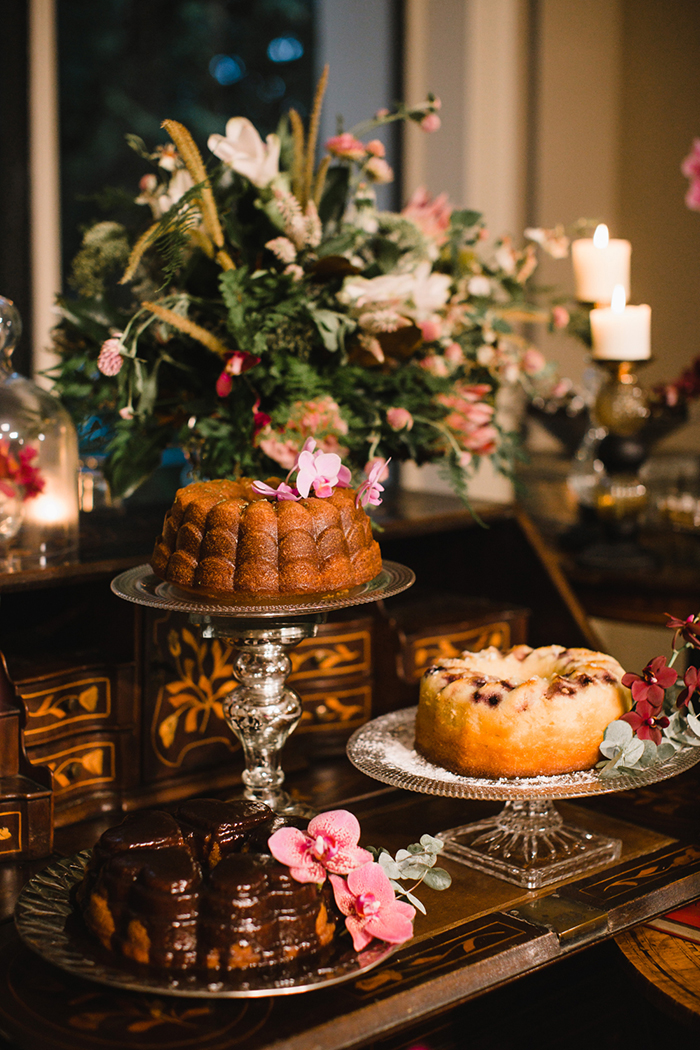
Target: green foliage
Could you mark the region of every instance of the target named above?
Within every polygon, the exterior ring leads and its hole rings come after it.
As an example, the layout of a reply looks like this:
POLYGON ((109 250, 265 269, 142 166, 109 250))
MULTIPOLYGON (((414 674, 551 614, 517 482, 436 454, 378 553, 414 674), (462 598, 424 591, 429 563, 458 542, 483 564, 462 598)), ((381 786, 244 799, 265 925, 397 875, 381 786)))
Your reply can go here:
POLYGON ((449 872, 436 866, 437 858, 444 848, 444 841, 424 833, 418 843, 414 843, 403 849, 399 849, 393 858, 390 852, 383 848, 369 847, 374 859, 381 865, 397 895, 405 898, 415 907, 425 915, 426 911, 425 905, 415 896, 415 891, 422 882, 431 889, 441 891, 450 887, 452 881, 449 872), (409 880, 414 884, 409 889, 404 888, 400 882, 409 880))

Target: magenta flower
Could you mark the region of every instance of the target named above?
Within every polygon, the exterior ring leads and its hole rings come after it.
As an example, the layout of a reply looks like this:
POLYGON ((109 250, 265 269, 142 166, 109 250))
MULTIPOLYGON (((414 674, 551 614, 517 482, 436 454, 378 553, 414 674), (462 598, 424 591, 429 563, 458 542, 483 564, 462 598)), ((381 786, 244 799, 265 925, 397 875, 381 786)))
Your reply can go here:
POLYGON ((413 919, 416 911, 411 905, 396 900, 389 878, 378 863, 370 862, 351 871, 346 880, 331 873, 330 877, 337 906, 346 917, 345 924, 352 937, 354 950, 360 951, 375 937, 388 943, 399 944, 411 938, 413 934, 413 919))
POLYGON ((123 364, 121 336, 122 332, 106 340, 102 345, 97 361, 97 367, 106 376, 112 377, 118 374, 123 364))
POLYGON ((324 882, 327 872, 345 875, 354 869, 371 861, 371 854, 357 845, 360 834, 360 825, 355 816, 346 810, 335 810, 319 814, 310 821, 306 832, 290 827, 283 828, 274 833, 267 842, 272 856, 281 863, 289 866, 292 877, 299 882, 324 882))
POLYGON ((686 204, 689 209, 696 210, 700 210, 700 139, 696 138, 693 142, 691 153, 684 159, 681 166, 681 170, 684 176, 690 180, 689 187, 685 199, 686 204))
POLYGON ((677 698, 676 704, 679 709, 688 704, 698 688, 698 670, 694 665, 687 668, 684 677, 684 681, 685 689, 681 691, 677 698))
POLYGON ((226 397, 231 391, 233 384, 232 377, 243 373, 259 363, 261 358, 243 351, 235 351, 226 355, 224 367, 217 380, 216 387, 216 392, 219 397, 226 397))
POLYGON ((349 483, 350 475, 348 468, 343 466, 339 455, 335 453, 326 453, 320 450, 315 452, 303 449, 298 458, 298 472, 296 482, 296 487, 302 497, 307 497, 312 488, 316 496, 321 498, 330 497, 337 484, 344 488, 349 483))
POLYGON ((629 723, 637 737, 641 740, 649 739, 658 745, 662 742, 662 729, 669 725, 669 719, 658 714, 659 708, 653 706, 643 699, 637 703, 633 711, 623 715, 621 719, 629 723))
POLYGON ((689 616, 684 620, 666 614, 668 618, 666 626, 674 630, 673 648, 677 650, 679 636, 683 639, 685 643, 695 648, 700 648, 700 622, 697 617, 693 615, 689 616))
MULTIPOLYGON (((663 655, 653 659, 644 669, 641 676, 634 673, 626 673, 622 679, 622 684, 631 689, 633 699, 636 704, 643 702, 658 710, 663 703, 666 689, 675 684, 678 678, 676 671, 666 666, 666 659, 663 655)), ((624 717, 629 721, 628 716, 624 717)))
POLYGON ((379 482, 379 477, 389 464, 390 459, 386 460, 379 458, 375 460, 366 480, 358 487, 356 499, 356 507, 360 506, 365 507, 369 504, 375 506, 380 505, 382 501, 381 494, 385 489, 379 482))

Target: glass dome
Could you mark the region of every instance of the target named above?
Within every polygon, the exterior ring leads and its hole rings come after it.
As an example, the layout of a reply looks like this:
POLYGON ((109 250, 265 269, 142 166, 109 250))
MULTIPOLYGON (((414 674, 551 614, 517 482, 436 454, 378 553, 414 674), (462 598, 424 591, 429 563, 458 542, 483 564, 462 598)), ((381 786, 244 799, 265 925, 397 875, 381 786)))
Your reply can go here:
POLYGON ((21 321, 19 313, 11 301, 0 295, 0 519, 4 513, 3 500, 9 500, 10 490, 19 488, 21 496, 21 524, 12 537, 6 537, 12 556, 4 569, 43 567, 63 563, 75 557, 78 547, 78 452, 76 430, 68 413, 56 398, 33 382, 12 370, 11 355, 21 333, 21 321))

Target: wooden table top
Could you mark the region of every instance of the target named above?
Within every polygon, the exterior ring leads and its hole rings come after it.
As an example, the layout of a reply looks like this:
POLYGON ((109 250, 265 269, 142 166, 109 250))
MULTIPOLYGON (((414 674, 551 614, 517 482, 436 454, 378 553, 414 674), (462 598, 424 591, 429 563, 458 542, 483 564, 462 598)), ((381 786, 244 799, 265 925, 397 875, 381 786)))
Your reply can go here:
MULTIPOLYGON (((454 882, 443 894, 425 889, 426 916, 417 915, 414 939, 373 970, 346 983, 300 995, 247 1000, 181 999, 112 990, 65 974, 23 947, 8 916, 0 926, 0 1028, 23 1050, 92 1050, 132 1046, 146 1050, 158 1047, 218 1050, 234 1046, 247 1050, 347 1050, 379 1041, 522 977, 531 974, 700 895, 700 834, 678 835, 667 812, 656 828, 628 821, 641 813, 630 798, 629 814, 608 812, 602 795, 595 804, 557 803, 564 817, 594 831, 617 835, 623 842, 622 858, 617 864, 574 881, 531 892, 446 860, 454 882)), ((312 770, 289 777, 289 787, 320 809, 342 805, 356 812, 362 827, 362 841, 395 850, 427 832, 433 833, 496 812, 501 805, 419 795, 383 787, 339 761, 316 764, 312 770)), ((57 851, 66 856, 93 842, 108 820, 59 829, 57 851)), ((0 874, 9 901, 32 871, 7 864, 0 874)), ((697 797, 697 780, 685 774, 675 780, 687 782, 688 797, 697 797)), ((663 783, 654 788, 663 797, 663 783)))
POLYGON ((642 980, 643 991, 654 1002, 669 1013, 700 1033, 700 945, 689 940, 655 929, 648 925, 642 924, 616 937, 617 946, 642 980))

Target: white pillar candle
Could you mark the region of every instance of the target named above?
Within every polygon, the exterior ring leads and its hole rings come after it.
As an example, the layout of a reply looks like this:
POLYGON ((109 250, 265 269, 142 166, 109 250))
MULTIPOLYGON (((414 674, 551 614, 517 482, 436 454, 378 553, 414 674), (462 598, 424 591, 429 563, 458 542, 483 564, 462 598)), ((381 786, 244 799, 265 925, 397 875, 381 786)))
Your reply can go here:
POLYGON ((614 291, 610 307, 593 308, 590 312, 590 320, 593 348, 593 358, 597 360, 626 361, 644 360, 650 358, 651 348, 651 309, 649 305, 626 306, 623 286, 617 285, 614 291))
POLYGON ((614 286, 621 284, 625 290, 625 295, 629 299, 631 246, 629 241, 621 239, 610 239, 607 226, 600 224, 596 229, 593 238, 576 239, 572 244, 572 258, 576 289, 576 297, 580 302, 610 303, 614 286))

